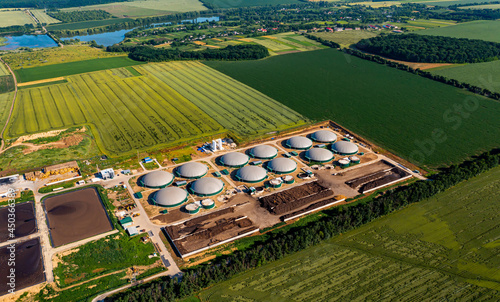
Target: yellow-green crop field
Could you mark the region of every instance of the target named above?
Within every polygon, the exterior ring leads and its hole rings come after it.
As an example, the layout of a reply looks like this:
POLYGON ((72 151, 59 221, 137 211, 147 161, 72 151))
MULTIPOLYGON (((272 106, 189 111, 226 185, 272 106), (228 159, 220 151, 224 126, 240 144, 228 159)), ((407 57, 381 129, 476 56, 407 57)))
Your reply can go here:
POLYGON ((133 153, 137 150, 145 150, 160 146, 170 146, 230 131, 241 137, 255 136, 267 132, 303 125, 307 121, 301 115, 257 91, 200 63, 194 62, 171 62, 132 67, 136 72, 131 73, 130 68, 121 68, 76 75, 66 77, 69 82, 20 90, 13 115, 6 134, 11 138, 30 133, 42 132, 76 125, 91 124, 98 144, 106 154, 115 155, 133 153))
POLYGON ((263 36, 255 38, 250 38, 244 39, 264 46, 269 49, 271 55, 279 54, 284 52, 297 51, 305 51, 316 50, 326 48, 319 43, 315 41, 306 38, 306 37, 292 33, 282 33, 268 36, 263 36))
POLYGON ((9 75, 10 73, 4 64, 0 62, 0 76, 2 76, 9 75))
POLYGON ((5 27, 17 25, 33 24, 34 22, 32 18, 24 11, 21 10, 17 11, 13 11, 15 10, 10 11, 4 10, 5 11, 0 11, 0 27, 5 27))
POLYGON ((36 18, 43 24, 47 24, 60 23, 61 21, 57 19, 53 18, 45 13, 45 10, 39 9, 35 10, 31 10, 31 11, 36 18))

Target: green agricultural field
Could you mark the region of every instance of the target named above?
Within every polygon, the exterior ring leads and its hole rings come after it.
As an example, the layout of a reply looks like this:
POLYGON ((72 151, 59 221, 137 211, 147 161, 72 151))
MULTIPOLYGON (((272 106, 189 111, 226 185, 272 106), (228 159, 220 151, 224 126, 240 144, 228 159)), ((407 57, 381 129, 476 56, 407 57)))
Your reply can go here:
POLYGON ((60 23, 61 21, 57 19, 53 18, 45 13, 45 11, 40 9, 41 10, 31 10, 31 11, 36 18, 43 24, 47 24, 60 23))
POLYGON ((351 30, 353 31, 331 32, 322 32, 314 33, 313 35, 322 39, 335 42, 345 48, 349 47, 350 45, 358 43, 360 40, 375 37, 382 32, 377 31, 359 30, 351 30))
POLYGON ((12 103, 13 93, 2 93, 4 94, 0 94, 0 132, 4 126, 6 122, 10 109, 12 103))
POLYGON ((119 17, 139 17, 159 15, 175 12, 181 12, 200 11, 208 9, 198 0, 140 0, 139 1, 121 2, 88 6, 76 8, 71 8, 63 9, 63 11, 88 10, 104 10, 113 15, 119 17))
POLYGON ((11 11, 4 10, 0 11, 0 27, 5 27, 17 25, 34 24, 34 22, 32 18, 24 11, 11 11))
POLYGON ((477 96, 456 88, 402 71, 347 55, 334 49, 317 50, 272 57, 264 60, 231 62, 207 62, 206 64, 256 89, 313 120, 333 120, 384 148, 399 155, 420 166, 435 167, 462 161, 469 156, 500 146, 500 128, 498 116, 500 116, 500 102, 477 96), (469 108, 462 118, 457 110, 457 106, 469 108))
POLYGON ((410 20, 403 24, 401 24, 401 27, 405 27, 407 29, 412 31, 415 30, 421 30, 430 28, 443 27, 447 26, 456 25, 456 21, 446 20, 438 20, 428 19, 430 20, 422 19, 418 19, 413 21, 410 20))
POLYGON ((495 42, 500 42, 500 20, 491 21, 484 20, 480 21, 476 21, 461 23, 457 25, 437 28, 429 29, 416 32, 416 33, 424 35, 446 36, 458 38, 478 39, 495 42))
POLYGON ((64 30, 76 30, 90 28, 103 26, 131 21, 132 21, 132 19, 126 18, 113 18, 111 19, 100 20, 90 21, 84 21, 72 23, 65 23, 47 26, 47 30, 51 31, 64 30))
POLYGON ((9 125, 8 136, 15 137, 30 133, 42 132, 76 125, 91 124, 100 149, 110 155, 131 154, 139 150, 144 150, 162 146, 166 147, 230 131, 239 138, 248 138, 272 131, 281 130, 306 124, 305 118, 297 113, 264 95, 200 63, 192 62, 171 62, 133 67, 144 76, 137 76, 125 68, 95 72, 67 77, 67 83, 20 90, 15 107, 14 118, 9 125))
POLYGON ((357 229, 328 240, 318 245, 244 273, 203 291, 199 295, 202 301, 399 301, 498 301, 500 297, 500 256, 500 233, 498 211, 500 204, 500 166, 477 177, 460 184, 432 198, 376 220, 357 229))
POLYGON ((487 89, 491 91, 500 93, 500 60, 489 62, 452 66, 447 66, 444 68, 439 68, 428 70, 429 72, 449 78, 458 80, 462 82, 469 83, 479 87, 487 89))
POLYGON ((316 50, 326 48, 319 43, 315 41, 308 39, 302 35, 298 35, 294 33, 282 33, 268 36, 264 36, 256 38, 247 38, 242 40, 260 44, 269 49, 271 55, 274 55, 292 52, 316 50))
POLYGON ((494 2, 498 0, 483 0, 479 1, 475 0, 452 0, 434 1, 430 0, 432 1, 426 1, 425 3, 426 5, 439 6, 448 6, 460 4, 465 4, 472 3, 470 4, 477 3, 487 2, 485 3, 494 2))
POLYGON ((500 4, 487 4, 485 5, 477 5, 471 6, 461 7, 461 9, 500 9, 500 4))
POLYGON ((10 74, 10 73, 4 64, 0 62, 0 76, 5 76, 10 74))
POLYGON ((52 78, 72 75, 108 69, 137 65, 145 63, 132 60, 125 56, 119 56, 121 57, 103 58, 57 64, 20 69, 15 71, 18 82, 29 82, 52 78))

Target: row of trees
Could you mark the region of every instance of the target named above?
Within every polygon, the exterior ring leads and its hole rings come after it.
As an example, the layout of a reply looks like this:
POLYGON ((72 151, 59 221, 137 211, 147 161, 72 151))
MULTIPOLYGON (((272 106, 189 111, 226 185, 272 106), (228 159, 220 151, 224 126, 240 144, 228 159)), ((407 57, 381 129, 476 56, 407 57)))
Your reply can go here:
POLYGON ((209 263, 188 269, 181 280, 166 277, 133 288, 106 299, 108 301, 130 302, 135 301, 171 301, 188 296, 218 282, 229 279, 236 274, 282 258, 286 256, 307 248, 327 239, 358 227, 380 217, 435 195, 463 181, 478 175, 500 164, 500 150, 494 150, 462 164, 452 166, 435 175, 429 181, 420 181, 388 191, 370 202, 338 207, 325 211, 325 215, 317 221, 285 231, 278 230, 269 234, 268 239, 264 241, 258 241, 252 246, 245 250, 236 251, 231 255, 219 257, 209 263))
POLYGON ((388 35, 382 35, 375 37, 361 40, 356 44, 356 48, 371 53, 398 60, 413 62, 438 63, 473 63, 497 60, 500 56, 500 43, 491 42, 480 40, 439 36, 432 36, 413 34, 396 35, 392 34, 388 35))
POLYGON ((341 47, 338 43, 331 41, 323 39, 319 37, 313 35, 305 34, 305 38, 306 37, 309 39, 314 40, 320 43, 325 46, 327 46, 331 48, 339 48, 341 47))
POLYGON ((438 75, 433 74, 429 72, 418 69, 411 68, 407 65, 391 61, 386 59, 379 56, 367 54, 353 49, 344 49, 343 51, 351 55, 357 56, 357 57, 402 70, 407 71, 420 76, 430 79, 462 89, 465 89, 471 92, 496 100, 500 100, 500 93, 491 91, 485 88, 483 88, 464 82, 438 75))
POLYGON ((126 47, 115 45, 106 48, 108 52, 125 52, 129 51, 129 57, 134 60, 140 61, 155 62, 178 60, 240 60, 261 59, 270 55, 267 48, 261 45, 253 44, 244 44, 242 45, 230 45, 224 48, 218 49, 208 49, 197 51, 181 51, 183 50, 169 48, 169 49, 156 48, 144 46, 126 47))
POLYGON ((56 10, 52 11, 48 11, 47 14, 52 17, 66 23, 85 21, 96 20, 102 20, 111 18, 112 16, 111 14, 103 10, 98 10, 76 11, 69 11, 67 12, 56 10))

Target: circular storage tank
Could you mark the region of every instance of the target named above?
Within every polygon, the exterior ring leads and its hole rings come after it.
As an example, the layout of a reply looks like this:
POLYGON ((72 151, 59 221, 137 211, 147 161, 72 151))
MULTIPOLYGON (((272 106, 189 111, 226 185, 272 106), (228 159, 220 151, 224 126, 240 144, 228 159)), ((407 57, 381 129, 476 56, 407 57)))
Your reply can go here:
POLYGON ((184 164, 176 168, 175 173, 177 176, 190 179, 199 178, 200 178, 206 175, 208 171, 208 167, 204 164, 199 162, 190 162, 185 164, 184 164))
POLYGON ((275 178, 270 181, 271 186, 274 188, 278 188, 282 186, 282 180, 278 178, 275 178))
POLYGON ((195 214, 199 212, 200 207, 194 203, 190 203, 185 206, 186 211, 190 214, 195 214))
POLYGON ((357 145, 351 142, 345 141, 339 141, 331 145, 332 151, 339 154, 344 155, 352 155, 357 153, 359 149, 357 145))
POLYGON ((287 140, 286 145, 288 147, 294 149, 302 150, 306 150, 312 147, 312 141, 309 139, 305 137, 301 136, 296 136, 287 140))
POLYGON ((241 167, 246 165, 249 161, 249 157, 245 154, 238 152, 233 152, 225 154, 220 158, 220 162, 225 166, 234 167, 241 167))
POLYGON ((171 173, 164 171, 156 171, 148 173, 140 178, 139 183, 140 185, 151 188, 164 188, 172 183, 174 179, 174 177, 171 173))
POLYGON ((271 159, 277 156, 279 151, 275 148, 269 145, 260 145, 253 148, 249 151, 250 156, 254 158, 265 159, 271 159))
POLYGON ((286 176, 285 176, 282 178, 284 182, 284 183, 289 184, 295 183, 294 182, 294 178, 292 176, 288 175, 286 176))
POLYGON ((326 149, 320 148, 313 148, 306 151, 305 156, 309 161, 319 162, 324 163, 322 162, 327 162, 333 159, 334 156, 332 152, 326 149))
POLYGON ((215 207, 215 202, 211 199, 205 199, 201 201, 201 204, 204 209, 211 209, 215 207))
POLYGON ((350 163, 350 161, 346 159, 340 159, 338 162, 341 168, 345 168, 349 167, 350 163))
POLYGON ((360 163, 360 158, 356 156, 353 156, 349 157, 350 161, 355 164, 356 164, 360 163))
POLYGON ((215 178, 209 177, 205 177, 207 178, 202 178, 190 183, 189 190, 191 192, 200 196, 210 196, 219 194, 223 189, 224 187, 224 183, 220 180, 215 178))
POLYGON ((245 182, 254 183, 260 182, 267 178, 267 172, 264 168, 257 166, 246 166, 239 169, 236 174, 236 178, 241 181, 245 182))
POLYGON ((288 158, 279 157, 272 160, 267 163, 267 168, 272 171, 279 174, 286 174, 291 173, 295 171, 297 167, 297 163, 293 160, 288 158))
POLYGON ((310 135, 312 139, 317 142, 328 143, 332 143, 336 141, 337 139, 337 135, 334 133, 328 130, 319 130, 310 135))
POLYGON ((156 192, 152 199, 155 205, 166 207, 175 207, 180 205, 185 202, 188 198, 188 192, 183 189, 176 187, 167 187, 156 192))

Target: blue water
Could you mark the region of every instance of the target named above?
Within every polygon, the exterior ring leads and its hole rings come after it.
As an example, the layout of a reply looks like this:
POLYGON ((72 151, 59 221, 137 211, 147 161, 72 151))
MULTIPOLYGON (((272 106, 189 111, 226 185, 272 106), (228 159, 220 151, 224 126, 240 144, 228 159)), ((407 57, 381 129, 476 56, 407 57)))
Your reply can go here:
POLYGON ((195 19, 186 20, 182 20, 181 23, 199 23, 215 21, 219 21, 219 17, 215 16, 213 17, 207 17, 209 18, 203 17, 199 17, 195 19))
POLYGON ((7 45, 0 47, 0 50, 12 50, 21 47, 39 48, 54 47, 58 46, 56 42, 51 38, 47 35, 23 35, 19 36, 6 36, 7 40, 6 43, 8 43, 7 45))
POLYGON ((102 33, 89 35, 75 36, 67 38, 61 38, 61 40, 79 39, 81 41, 85 41, 89 42, 93 40, 95 40, 98 45, 109 46, 120 42, 124 40, 125 36, 126 33, 133 30, 134 29, 125 29, 123 30, 118 30, 118 31, 102 33))

